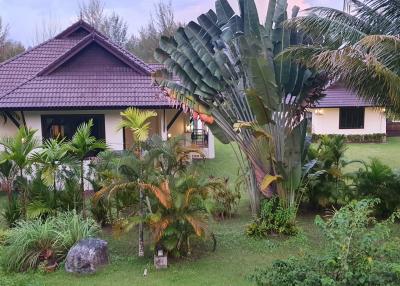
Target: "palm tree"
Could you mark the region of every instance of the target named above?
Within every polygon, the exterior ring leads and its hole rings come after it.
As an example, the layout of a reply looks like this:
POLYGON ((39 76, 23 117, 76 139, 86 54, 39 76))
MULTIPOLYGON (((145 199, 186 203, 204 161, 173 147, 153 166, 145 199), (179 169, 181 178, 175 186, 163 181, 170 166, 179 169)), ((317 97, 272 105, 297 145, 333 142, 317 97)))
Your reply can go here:
POLYGON ((95 137, 91 135, 92 130, 93 126, 93 120, 91 119, 86 123, 82 123, 77 129, 71 140, 68 144, 68 150, 79 160, 80 164, 80 185, 82 197, 82 213, 85 218, 86 216, 85 200, 84 189, 84 161, 90 152, 101 150, 105 150, 107 147, 106 143, 102 140, 99 140, 95 137))
MULTIPOLYGON (((132 133, 134 142, 137 155, 138 153, 139 160, 143 160, 142 153, 142 144, 148 139, 149 135, 150 124, 149 120, 153 117, 157 116, 157 112, 151 111, 141 110, 133 108, 129 108, 122 112, 121 113, 122 119, 119 125, 119 129, 128 128, 132 133)), ((144 237, 143 224, 141 221, 139 224, 139 241, 138 256, 143 258, 144 254, 144 237)), ((139 215, 143 218, 143 192, 140 187, 139 210, 139 215)), ((141 180, 139 176, 138 181, 141 180)))
MULTIPOLYGON (((6 138, 0 140, 0 145, 3 146, 5 150, 2 155, 1 162, 2 163, 9 161, 16 165, 18 169, 20 179, 22 183, 21 186, 25 185, 24 171, 32 162, 32 156, 33 152, 38 146, 38 141, 35 135, 36 131, 29 128, 22 127, 19 128, 17 133, 14 137, 6 138)), ((23 213, 26 217, 27 197, 27 188, 22 186, 22 201, 23 213)))
MULTIPOLYGON (((288 17, 286 8, 288 0, 270 0, 265 24, 261 25, 256 5, 254 0, 239 0, 240 14, 236 14, 227 0, 216 0, 215 9, 199 16, 197 23, 193 21, 178 29, 172 37, 161 37, 155 58, 167 68, 154 74, 154 79, 165 91, 171 97, 199 113, 208 115, 204 121, 216 137, 223 143, 235 142, 239 146, 238 159, 247 184, 252 212, 254 216, 259 216, 261 197, 279 193, 282 200, 289 200, 287 205, 292 205, 293 199, 286 193, 298 191, 305 145, 305 110, 320 98, 325 81, 320 75, 293 62, 273 59, 275 56, 290 45, 303 43, 306 38, 294 28, 286 28, 283 24, 288 17), (171 74, 179 78, 179 82, 171 78, 171 74), (278 176, 284 179, 278 182, 278 176), (271 184, 262 183, 269 180, 271 184)), ((299 11, 298 6, 292 10, 292 17, 296 16, 299 11)))
POLYGON ((106 195, 110 196, 115 194, 116 192, 140 186, 142 190, 147 191, 157 199, 158 203, 153 210, 149 208, 149 215, 145 217, 139 214, 139 216, 132 216, 119 222, 114 228, 117 234, 123 231, 129 230, 135 225, 140 224, 144 221, 148 222, 152 233, 154 245, 163 247, 164 249, 177 255, 187 254, 190 255, 191 251, 190 240, 192 236, 204 237, 209 235, 214 239, 213 235, 208 231, 208 212, 206 211, 205 200, 212 191, 223 186, 220 180, 208 180, 202 179, 195 173, 183 173, 178 177, 171 176, 164 178, 160 183, 130 182, 117 184, 103 188, 101 192, 97 193, 97 200, 106 195))
POLYGON ((400 8, 398 0, 348 0, 353 8, 351 13, 325 7, 318 7, 307 9, 308 15, 290 20, 288 26, 295 26, 318 40, 311 44, 290 47, 280 55, 281 58, 294 59, 309 67, 314 68, 328 72, 334 80, 343 82, 348 88, 356 91, 361 96, 381 106, 386 106, 390 111, 400 112, 400 8))
POLYGON ((61 166, 72 163, 72 157, 68 154, 69 150, 68 145, 65 141, 65 138, 60 140, 51 138, 46 140, 43 144, 42 149, 34 154, 32 158, 34 162, 41 164, 43 167, 41 171, 41 177, 45 184, 49 187, 53 187, 53 207, 56 208, 57 206, 56 198, 57 190, 57 175, 61 166))
POLYGON ((0 161, 3 163, 0 163, 0 182, 1 180, 0 189, 3 191, 7 193, 8 200, 9 204, 13 198, 13 181, 15 177, 16 173, 16 169, 14 164, 13 162, 8 160, 4 161, 2 161, 3 156, 7 156, 5 152, 1 152, 0 155, 0 161))
POLYGON ((190 160, 189 155, 195 153, 204 158, 205 156, 199 148, 193 147, 188 147, 184 146, 183 138, 179 137, 171 138, 167 141, 163 141, 159 136, 153 136, 148 143, 149 157, 152 158, 157 159, 159 168, 162 175, 166 177, 171 175, 174 176, 178 173, 184 171, 187 167, 190 160))

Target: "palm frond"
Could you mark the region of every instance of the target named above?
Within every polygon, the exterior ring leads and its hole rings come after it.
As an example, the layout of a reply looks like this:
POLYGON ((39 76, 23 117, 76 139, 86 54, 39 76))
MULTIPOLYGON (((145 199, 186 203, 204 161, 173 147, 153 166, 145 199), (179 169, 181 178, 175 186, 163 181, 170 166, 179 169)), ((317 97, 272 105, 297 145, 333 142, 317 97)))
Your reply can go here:
POLYGON ((157 113, 153 111, 134 109, 136 108, 129 108, 122 112, 121 113, 122 119, 118 127, 119 129, 126 128, 130 129, 133 133, 134 139, 140 142, 143 142, 147 140, 150 127, 150 123, 149 121, 152 117, 156 117, 157 113))

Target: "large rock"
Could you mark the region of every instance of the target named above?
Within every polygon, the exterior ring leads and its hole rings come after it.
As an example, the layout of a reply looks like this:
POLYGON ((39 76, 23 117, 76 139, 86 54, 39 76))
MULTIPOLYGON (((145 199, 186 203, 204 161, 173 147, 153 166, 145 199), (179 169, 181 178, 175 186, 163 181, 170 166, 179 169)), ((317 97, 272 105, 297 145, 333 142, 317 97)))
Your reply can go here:
POLYGON ((72 273, 87 274, 94 273, 100 266, 108 264, 109 259, 108 254, 108 243, 104 240, 89 238, 80 241, 71 248, 68 253, 66 260, 65 267, 66 271, 72 273))

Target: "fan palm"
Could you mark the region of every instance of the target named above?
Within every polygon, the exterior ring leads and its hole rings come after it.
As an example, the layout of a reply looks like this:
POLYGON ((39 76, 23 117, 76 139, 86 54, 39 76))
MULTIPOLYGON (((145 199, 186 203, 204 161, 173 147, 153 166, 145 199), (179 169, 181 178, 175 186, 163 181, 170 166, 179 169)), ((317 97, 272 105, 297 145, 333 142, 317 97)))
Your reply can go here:
POLYGON ((33 155, 33 161, 42 165, 41 173, 41 177, 45 184, 49 187, 53 187, 54 196, 53 197, 54 201, 53 202, 55 208, 56 206, 57 179, 57 175, 60 169, 64 164, 68 164, 73 162, 72 158, 69 154, 69 150, 68 145, 63 138, 60 140, 51 138, 44 141, 43 145, 41 150, 33 155))
MULTIPOLYGON (((281 186, 282 193, 286 192, 283 182, 291 182, 287 185, 294 191, 299 186, 303 152, 306 121, 303 116, 306 108, 320 98, 325 81, 317 74, 298 65, 293 61, 274 60, 274 56, 290 45, 302 43, 306 40, 302 33, 298 33, 296 28, 286 28, 282 25, 287 18, 287 0, 270 1, 264 26, 260 24, 258 13, 254 0, 239 0, 240 14, 236 15, 227 0, 217 0, 215 12, 212 10, 198 17, 198 24, 192 21, 184 27, 179 28, 173 37, 161 37, 160 48, 156 50, 155 56, 157 60, 165 65, 167 70, 154 73, 155 81, 172 97, 197 112, 210 115, 213 120, 208 120, 208 125, 215 136, 224 143, 236 142, 240 150, 239 158, 243 173, 248 173, 248 187, 253 215, 258 217, 261 193, 268 196, 277 191, 277 180, 272 178, 282 177, 281 186), (179 83, 171 78, 171 73, 179 78, 179 83), (272 184, 261 184, 265 179, 272 184)), ((292 17, 297 15, 299 8, 295 7, 292 12, 292 17)), ((289 204, 294 201, 291 197, 289 204)))
POLYGON ((348 13, 331 8, 323 7, 309 8, 306 16, 294 18, 288 22, 288 26, 296 26, 304 32, 319 39, 311 45, 290 47, 280 55, 280 58, 294 59, 309 67, 314 68, 328 72, 335 80, 343 82, 348 88, 357 91, 359 95, 379 105, 384 106, 395 112, 400 112, 400 8, 398 0, 349 0, 353 8, 352 12, 348 13))
MULTIPOLYGON (((12 162, 18 169, 19 175, 22 182, 26 181, 25 180, 24 175, 24 171, 32 162, 32 155, 34 151, 38 146, 38 141, 35 135, 36 131, 29 128, 20 127, 14 137, 6 138, 0 140, 0 144, 4 147, 5 150, 2 154, 1 163, 8 161, 12 162)), ((22 194, 22 210, 24 215, 26 216, 27 195, 27 191, 25 187, 23 187, 22 194)), ((22 187, 25 184, 21 184, 22 187)))
POLYGON ((105 150, 107 147, 106 143, 102 140, 99 140, 95 137, 91 135, 92 130, 93 126, 93 120, 90 120, 86 123, 82 123, 77 129, 71 140, 68 144, 68 150, 79 160, 80 164, 80 184, 82 196, 82 212, 84 217, 86 217, 85 199, 84 192, 84 161, 90 152, 101 150, 105 150))
MULTIPOLYGON (((153 111, 141 110, 133 108, 129 108, 122 112, 121 113, 122 119, 119 125, 119 129, 126 128, 131 130, 133 137, 140 159, 142 159, 142 144, 148 139, 150 128, 150 119, 157 116, 156 112, 153 111)), ((144 238, 143 225, 140 221, 139 228, 139 246, 138 253, 139 257, 144 257, 144 238)), ((143 214, 143 193, 140 188, 140 193, 139 210, 141 217, 143 214)))

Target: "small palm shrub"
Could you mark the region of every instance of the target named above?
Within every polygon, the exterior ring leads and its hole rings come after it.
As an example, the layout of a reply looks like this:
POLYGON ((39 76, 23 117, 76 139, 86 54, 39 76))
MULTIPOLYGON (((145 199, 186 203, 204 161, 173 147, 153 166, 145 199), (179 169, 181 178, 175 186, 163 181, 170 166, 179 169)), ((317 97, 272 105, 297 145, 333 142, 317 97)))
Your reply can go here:
POLYGON ((1 214, 6 223, 7 223, 8 227, 14 227, 17 221, 21 219, 22 217, 22 210, 17 196, 12 196, 5 206, 3 211, 1 214))
POLYGON ((238 189, 233 190, 229 188, 229 183, 227 178, 223 179, 219 179, 221 182, 221 187, 214 190, 211 195, 211 212, 215 217, 220 219, 224 219, 228 217, 230 218, 235 212, 241 198, 240 190, 238 189))
POLYGON ((346 196, 348 189, 346 182, 346 176, 343 171, 344 167, 353 162, 347 162, 344 158, 347 147, 344 135, 325 135, 320 138, 319 143, 315 146, 311 146, 308 151, 308 159, 310 162, 315 160, 315 163, 310 171, 312 173, 320 173, 315 178, 307 183, 306 192, 304 197, 304 201, 308 202, 312 208, 320 209, 329 207, 333 205, 343 205, 350 199, 346 196))
POLYGON ((286 208, 281 205, 278 196, 270 199, 266 199, 261 202, 261 208, 260 217, 255 219, 254 221, 247 225, 246 229, 246 233, 248 236, 262 238, 271 235, 281 234, 284 235, 292 235, 297 234, 298 230, 295 223, 295 212, 290 210, 290 208, 286 208))
POLYGON ((266 269, 258 270, 250 277, 258 286, 265 286, 292 285, 297 286, 332 285, 347 286, 400 285, 399 265, 400 251, 397 246, 400 240, 392 237, 390 227, 396 215, 385 221, 378 222, 372 215, 379 200, 362 200, 353 202, 334 213, 332 217, 326 221, 317 215, 316 223, 324 235, 327 241, 324 252, 299 258, 292 258, 274 261, 272 265, 266 269))
POLYGON ((352 175, 353 183, 352 197, 356 199, 369 198, 371 199, 376 198, 380 200, 380 203, 376 205, 376 216, 383 218, 388 217, 400 207, 400 177, 398 174, 394 173, 392 169, 377 159, 371 159, 371 161, 365 165, 365 169, 360 169, 352 175))
POLYGON ((64 259, 68 251, 75 243, 84 238, 93 236, 98 233, 99 228, 95 222, 91 219, 84 219, 75 212, 61 214, 56 217, 50 217, 45 220, 19 221, 14 228, 9 231, 6 238, 5 245, 2 251, 1 258, 1 262, 4 269, 9 272, 20 272, 35 269, 40 265, 46 267, 54 267, 58 263, 64 259))

